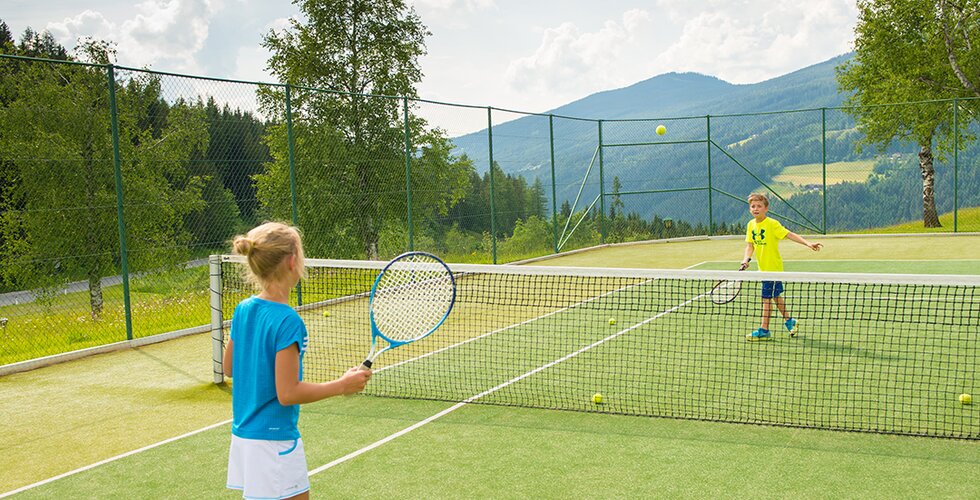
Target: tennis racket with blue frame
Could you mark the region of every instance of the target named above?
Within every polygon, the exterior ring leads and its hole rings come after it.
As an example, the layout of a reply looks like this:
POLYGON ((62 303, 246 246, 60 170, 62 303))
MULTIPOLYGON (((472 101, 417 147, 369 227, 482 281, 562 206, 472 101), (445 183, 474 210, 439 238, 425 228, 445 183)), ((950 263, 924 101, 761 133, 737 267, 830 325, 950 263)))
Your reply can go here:
POLYGON ((424 338, 440 327, 449 315, 455 302, 456 292, 455 280, 448 266, 436 256, 423 252, 409 252, 398 256, 386 265, 376 279, 370 295, 369 306, 372 335, 370 353, 362 364, 362 369, 370 369, 375 358, 383 352, 424 338), (379 350, 379 339, 383 340, 388 344, 379 350))

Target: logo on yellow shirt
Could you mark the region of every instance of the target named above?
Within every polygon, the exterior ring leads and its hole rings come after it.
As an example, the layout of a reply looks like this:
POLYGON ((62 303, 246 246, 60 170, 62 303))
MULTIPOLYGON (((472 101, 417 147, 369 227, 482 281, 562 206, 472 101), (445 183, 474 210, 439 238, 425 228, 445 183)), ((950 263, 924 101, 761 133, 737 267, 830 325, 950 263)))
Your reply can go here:
POLYGON ((765 236, 765 229, 760 229, 757 236, 756 230, 752 229, 751 232, 752 239, 754 244, 760 245, 764 244, 765 236))

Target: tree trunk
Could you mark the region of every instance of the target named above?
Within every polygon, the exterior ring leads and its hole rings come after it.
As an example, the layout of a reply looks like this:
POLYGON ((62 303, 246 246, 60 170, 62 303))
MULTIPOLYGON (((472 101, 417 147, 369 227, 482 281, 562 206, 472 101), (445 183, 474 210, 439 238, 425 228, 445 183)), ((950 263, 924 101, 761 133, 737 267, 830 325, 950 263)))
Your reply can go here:
POLYGON ((919 160, 923 186, 923 217, 924 227, 929 228, 933 228, 942 227, 939 220, 935 204, 935 195, 934 191, 935 177, 935 172, 933 162, 933 158, 930 140, 930 144, 922 144, 919 154, 919 160))
POLYGON ((98 276, 99 273, 89 272, 88 281, 90 296, 91 315, 93 320, 98 320, 103 310, 103 296, 101 288, 101 276, 98 276))

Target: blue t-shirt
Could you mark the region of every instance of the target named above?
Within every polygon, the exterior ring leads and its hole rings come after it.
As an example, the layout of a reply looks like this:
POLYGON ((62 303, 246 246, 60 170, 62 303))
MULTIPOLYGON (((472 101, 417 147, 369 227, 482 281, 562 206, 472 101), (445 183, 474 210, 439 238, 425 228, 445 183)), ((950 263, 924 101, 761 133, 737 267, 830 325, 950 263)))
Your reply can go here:
POLYGON ((269 301, 253 296, 238 304, 233 315, 230 335, 233 342, 233 377, 232 390, 233 418, 232 433, 240 438, 270 440, 292 440, 300 437, 297 425, 299 416, 299 405, 282 406, 278 401, 275 383, 275 359, 278 352, 296 343, 300 353, 299 380, 303 377, 302 359, 306 349, 308 338, 305 325, 296 311, 286 304, 269 301))

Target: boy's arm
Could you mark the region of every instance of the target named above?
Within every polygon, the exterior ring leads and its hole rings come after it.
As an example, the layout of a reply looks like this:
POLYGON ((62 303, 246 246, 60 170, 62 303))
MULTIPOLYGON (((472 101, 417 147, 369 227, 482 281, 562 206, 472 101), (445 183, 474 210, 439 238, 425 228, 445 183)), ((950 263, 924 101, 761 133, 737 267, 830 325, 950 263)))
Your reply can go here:
POLYGON ((818 251, 824 246, 820 243, 812 243, 807 240, 799 235, 793 232, 789 232, 786 237, 788 239, 806 246, 812 250, 818 251))
POLYGON ((743 270, 747 268, 750 260, 754 253, 754 243, 748 242, 745 249, 743 258, 740 269, 743 270))

